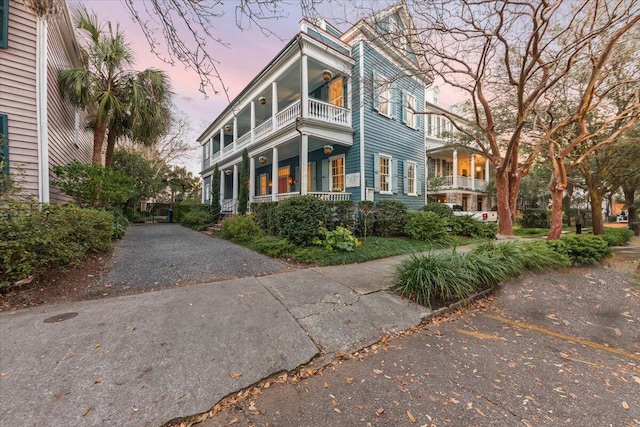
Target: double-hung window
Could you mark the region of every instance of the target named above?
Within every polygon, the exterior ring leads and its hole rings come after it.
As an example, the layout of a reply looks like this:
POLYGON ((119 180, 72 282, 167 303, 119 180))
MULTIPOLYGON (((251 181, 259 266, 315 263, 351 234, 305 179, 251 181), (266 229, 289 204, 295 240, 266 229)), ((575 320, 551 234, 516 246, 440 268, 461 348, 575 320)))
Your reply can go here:
POLYGON ((409 161, 406 163, 407 167, 406 173, 407 181, 407 186, 406 190, 408 195, 417 195, 417 163, 409 161))
POLYGON ((379 160, 380 182, 380 193, 391 193, 392 189, 391 162, 391 157, 380 155, 379 160))
POLYGON ((412 128, 416 128, 416 117, 415 113, 416 109, 416 99, 415 95, 407 92, 403 92, 404 104, 404 123, 408 126, 412 128))
POLYGON ((389 80, 383 76, 376 72, 374 72, 374 108, 380 113, 386 116, 391 116, 391 84, 389 80))

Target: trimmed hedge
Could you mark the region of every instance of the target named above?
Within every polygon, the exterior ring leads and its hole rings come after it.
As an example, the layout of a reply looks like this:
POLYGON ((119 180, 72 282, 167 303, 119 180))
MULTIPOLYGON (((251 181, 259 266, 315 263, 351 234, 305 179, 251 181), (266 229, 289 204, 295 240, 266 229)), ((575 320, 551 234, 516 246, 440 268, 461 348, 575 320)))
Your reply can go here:
POLYGON ((608 245, 604 238, 600 236, 582 234, 580 235, 564 235, 560 240, 546 241, 546 244, 559 254, 567 256, 571 261, 572 265, 598 264, 607 256, 611 255, 613 251, 608 245))
POLYGON ((447 236, 447 232, 445 228, 445 221, 434 212, 417 211, 415 212, 409 212, 409 218, 404 230, 406 235, 412 239, 428 241, 438 241, 442 240, 447 236))
POLYGON ((329 205, 316 197, 308 195, 289 198, 279 202, 276 211, 279 236, 285 238, 291 242, 298 245, 310 245, 318 235, 320 228, 325 226, 331 217, 331 211, 329 205))
POLYGON ((634 234, 632 230, 625 228, 605 228, 604 235, 599 235, 607 242, 608 246, 625 246, 634 234))
POLYGON ((443 218, 453 217, 453 209, 447 205, 442 203, 430 203, 421 208, 421 211, 432 212, 443 218))
POLYGON ((249 241, 257 238, 263 235, 261 228, 257 225, 251 216, 241 215, 226 220, 222 223, 221 232, 221 236, 226 239, 241 241, 249 241))
POLYGON ((374 234, 383 237, 387 237, 402 236, 406 225, 409 219, 409 215, 407 207, 404 203, 394 200, 383 200, 376 203, 376 215, 374 230, 374 234))
POLYGON ((255 203, 251 204, 251 210, 255 221, 264 232, 270 235, 274 236, 278 235, 278 226, 276 210, 278 203, 276 202, 265 202, 263 203, 255 203))
POLYGON ((530 208, 524 210, 522 217, 520 220, 520 225, 525 228, 549 228, 550 224, 550 212, 548 209, 530 208))

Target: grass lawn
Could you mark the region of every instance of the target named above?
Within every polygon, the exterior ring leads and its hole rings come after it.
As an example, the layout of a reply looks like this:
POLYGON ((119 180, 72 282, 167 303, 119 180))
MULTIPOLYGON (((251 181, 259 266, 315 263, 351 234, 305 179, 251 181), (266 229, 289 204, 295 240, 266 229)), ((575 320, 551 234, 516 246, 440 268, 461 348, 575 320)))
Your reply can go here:
MULTIPOLYGON (((454 244, 459 246, 484 240, 480 239, 474 239, 463 237, 457 237, 451 241, 451 244, 438 244, 410 239, 405 237, 386 238, 378 237, 369 237, 365 240, 361 240, 361 246, 350 252, 335 250, 328 250, 322 246, 292 247, 277 252, 264 249, 265 245, 261 245, 261 239, 247 242, 235 241, 234 242, 253 250, 275 258, 282 258, 298 263, 321 266, 348 264, 362 262, 404 254, 428 251, 434 249, 452 246, 454 244)), ((284 240, 274 237, 266 237, 273 246, 284 240)))

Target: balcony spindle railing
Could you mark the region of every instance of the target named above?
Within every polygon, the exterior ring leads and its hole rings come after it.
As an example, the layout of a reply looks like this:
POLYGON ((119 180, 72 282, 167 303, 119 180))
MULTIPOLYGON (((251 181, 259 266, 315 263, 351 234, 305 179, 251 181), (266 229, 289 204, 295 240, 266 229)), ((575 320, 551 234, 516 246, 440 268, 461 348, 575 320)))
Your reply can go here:
POLYGON ((273 123, 272 119, 268 119, 268 120, 256 127, 254 131, 254 136, 256 140, 269 133, 273 130, 273 123))
POLYGON ((300 114, 300 100, 293 103, 280 112, 276 116, 276 123, 278 128, 293 122, 300 114))
POLYGON ((348 109, 315 99, 309 99, 309 117, 326 122, 350 126, 350 115, 348 109))

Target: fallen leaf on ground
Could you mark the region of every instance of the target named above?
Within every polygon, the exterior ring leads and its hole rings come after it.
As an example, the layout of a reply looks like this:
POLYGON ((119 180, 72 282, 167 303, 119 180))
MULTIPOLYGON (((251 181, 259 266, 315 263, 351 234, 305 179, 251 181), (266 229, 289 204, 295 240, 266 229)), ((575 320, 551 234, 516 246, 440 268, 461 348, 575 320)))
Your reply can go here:
POLYGON ((630 409, 629 408, 629 406, 628 403, 626 401, 622 401, 622 407, 626 410, 630 409))
POLYGON ((334 407, 334 411, 337 413, 341 413, 341 410, 340 409, 336 407, 335 409, 334 407))
POLYGON ((406 413, 407 415, 407 416, 412 423, 415 423, 417 421, 414 415, 413 415, 408 409, 406 413))
POLYGON ((100 343, 96 343, 93 348, 96 349, 100 348, 101 346, 101 344, 100 343))
POLYGON ((242 376, 242 373, 240 372, 231 372, 230 375, 231 378, 237 378, 242 376))
POLYGON ((82 415, 83 417, 87 415, 90 412, 91 408, 92 407, 89 407, 85 408, 85 409, 82 415))
POLYGON ((353 377, 348 377, 347 379, 346 377, 346 382, 348 383, 352 383, 354 379, 353 377))
POLYGON ((94 380, 94 384, 97 384, 102 382, 102 377, 98 377, 94 380))
POLYGON ((324 382, 323 386, 325 387, 323 388, 328 388, 329 386, 330 385, 326 382, 324 382))
POLYGON ((376 416, 379 416, 383 414, 385 410, 383 410, 385 409, 381 407, 376 410, 376 416))
POLYGON ((236 418, 233 419, 226 424, 228 426, 238 423, 240 421, 236 418))
POLYGON ((622 334, 620 330, 621 329, 615 328, 614 330, 616 335, 619 336, 623 335, 622 334))

